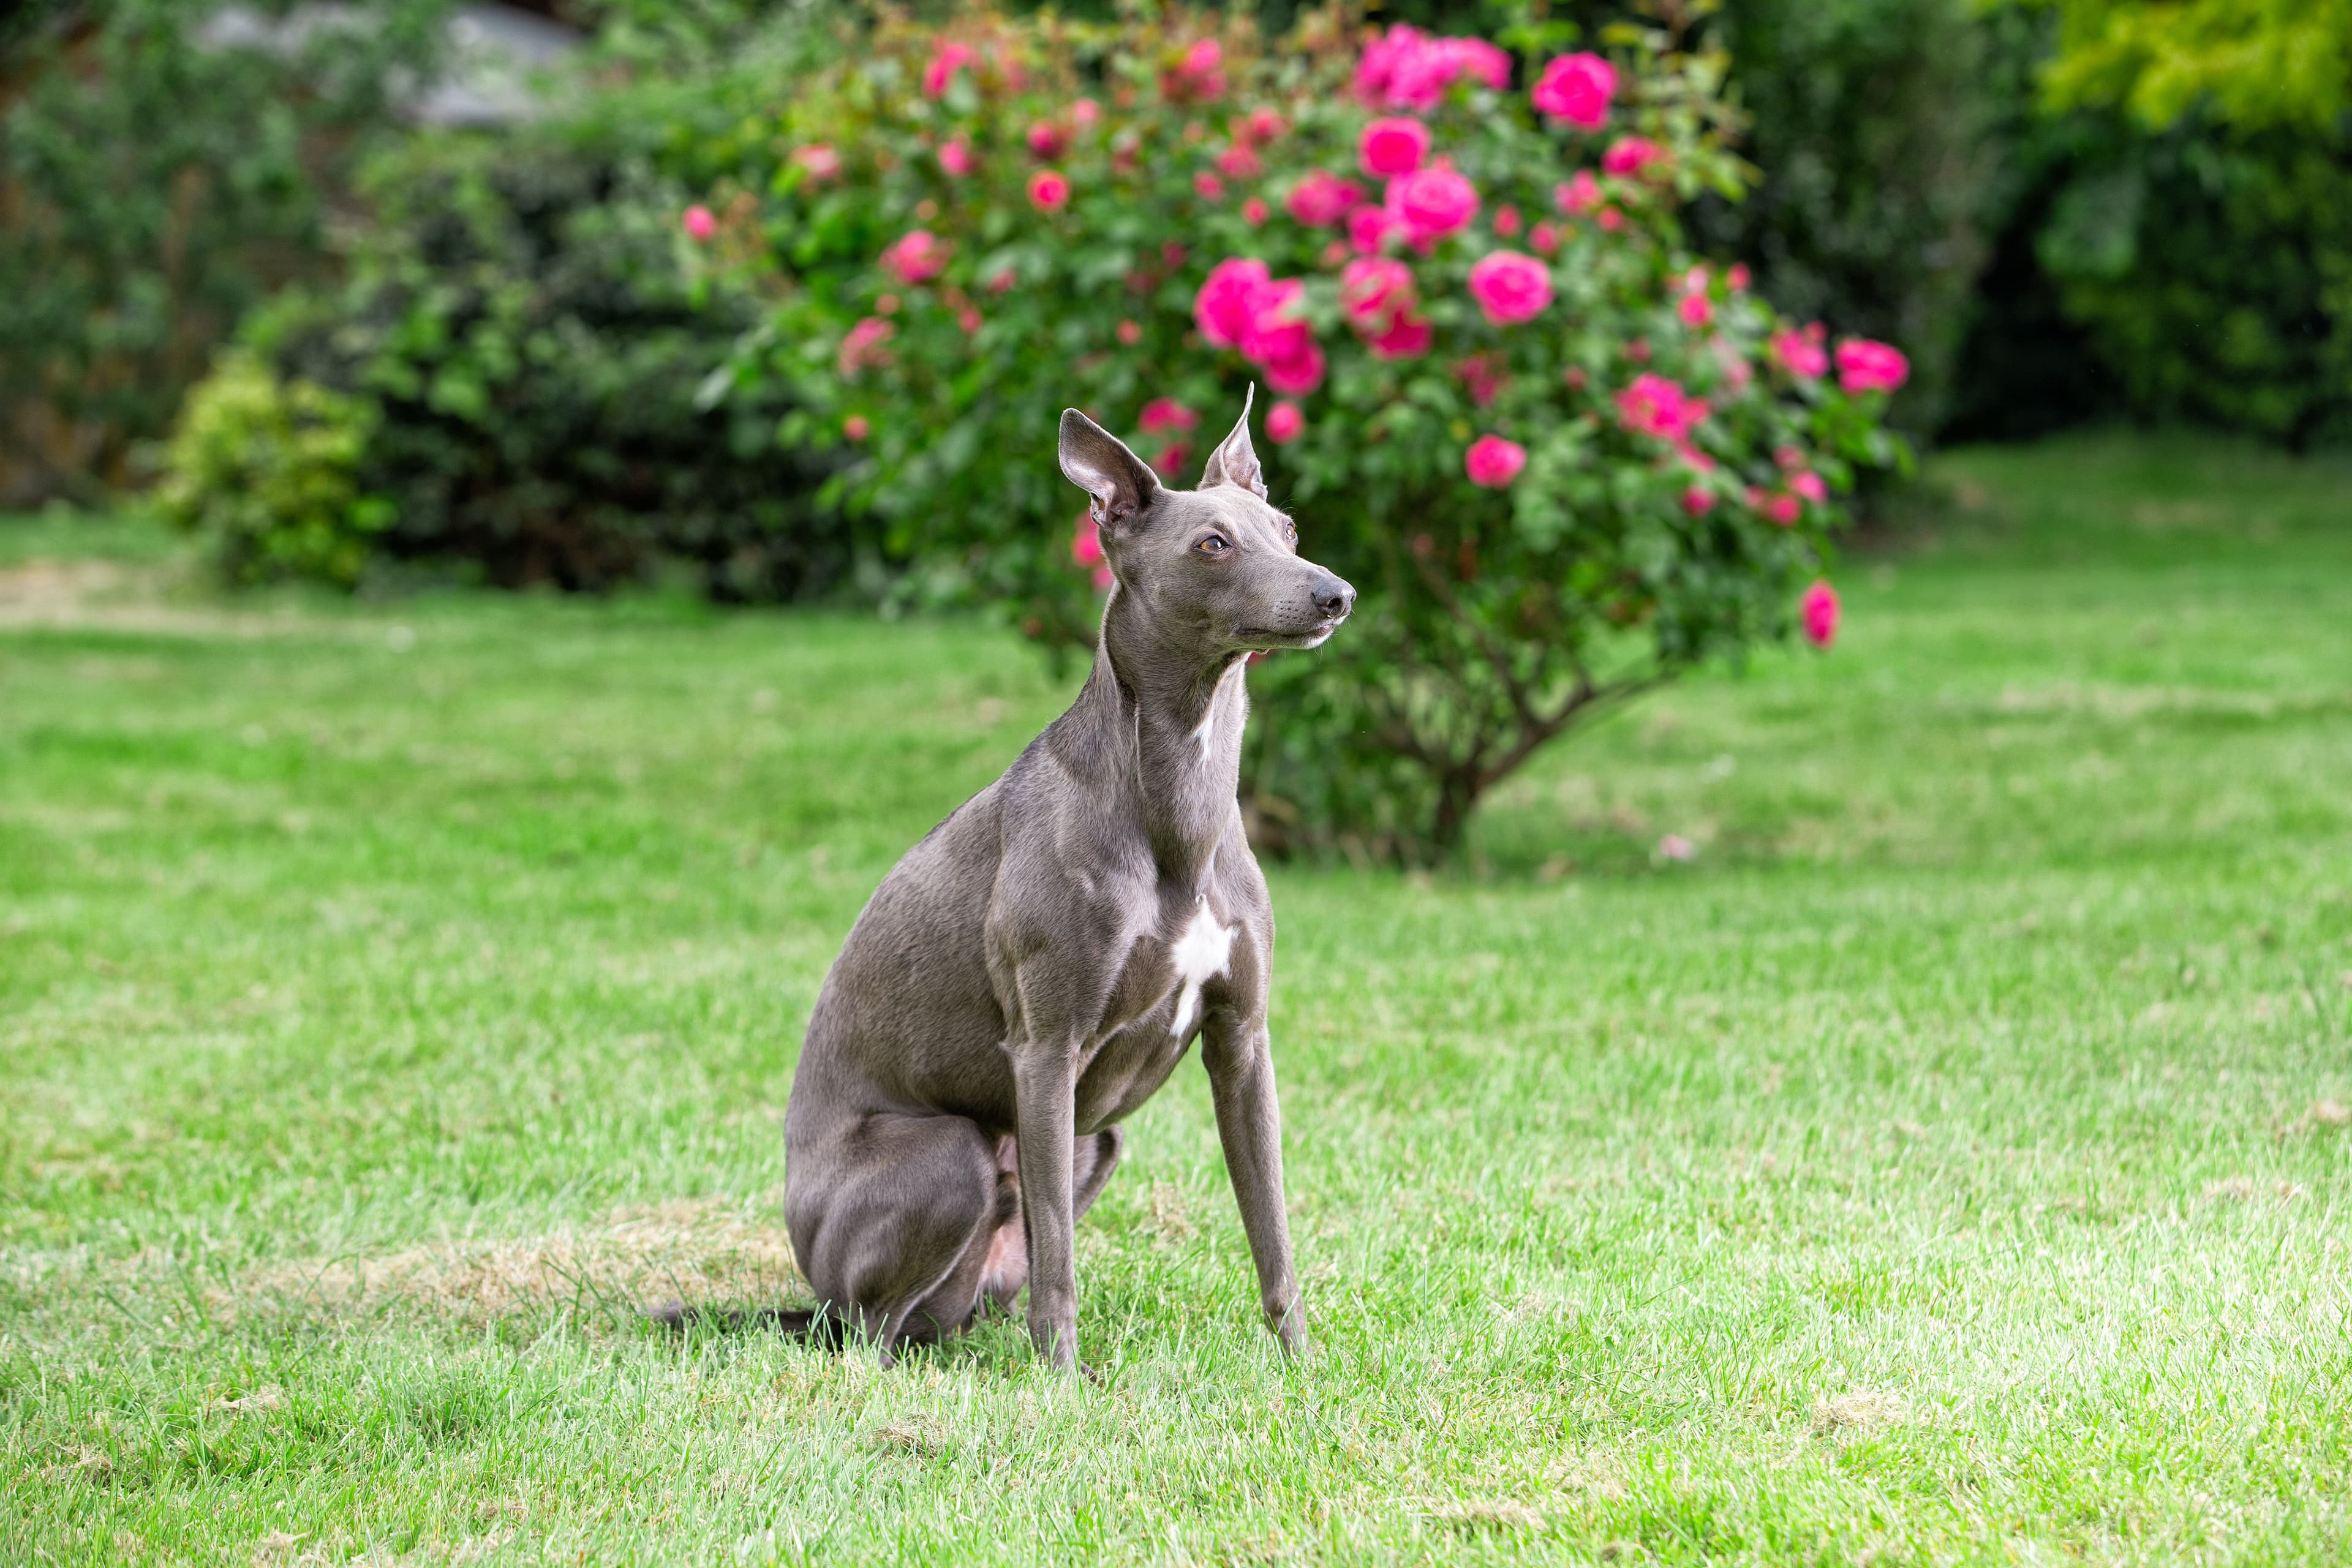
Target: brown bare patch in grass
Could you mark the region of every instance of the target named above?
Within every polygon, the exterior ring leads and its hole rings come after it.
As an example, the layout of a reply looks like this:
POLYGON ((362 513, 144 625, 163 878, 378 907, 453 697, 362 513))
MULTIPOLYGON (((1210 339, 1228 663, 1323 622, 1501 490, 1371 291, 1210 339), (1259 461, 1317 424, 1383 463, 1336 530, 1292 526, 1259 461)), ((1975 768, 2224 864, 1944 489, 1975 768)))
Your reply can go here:
POLYGON ((2301 1185, 2283 1178, 2266 1182, 2252 1176, 2241 1175, 2210 1183, 2203 1190, 2203 1196, 2210 1201, 2219 1203, 2244 1203, 2269 1196, 2282 1203, 2294 1201, 2305 1195, 2305 1189, 2301 1185))
POLYGON ((1812 1430, 1818 1436, 1829 1436, 1843 1431, 1863 1431, 1903 1421, 1906 1414, 1902 1401, 1891 1394, 1872 1391, 1854 1391, 1816 1403, 1812 1415, 1812 1430))
POLYGON ((1430 1505, 1425 1510, 1429 1519, 1439 1526, 1463 1532, 1495 1531, 1540 1532, 1547 1525, 1545 1515, 1530 1506, 1507 1499, 1452 1500, 1430 1505))
POLYGON ((340 1312, 406 1309, 471 1324, 553 1309, 590 1319, 634 1319, 656 1301, 677 1300, 691 1305, 733 1300, 773 1301, 799 1289, 801 1277, 782 1227, 751 1221, 732 1201, 681 1200, 617 1211, 600 1223, 520 1237, 461 1241, 410 1247, 385 1256, 288 1262, 248 1272, 221 1306, 230 1311, 269 1304, 340 1312))

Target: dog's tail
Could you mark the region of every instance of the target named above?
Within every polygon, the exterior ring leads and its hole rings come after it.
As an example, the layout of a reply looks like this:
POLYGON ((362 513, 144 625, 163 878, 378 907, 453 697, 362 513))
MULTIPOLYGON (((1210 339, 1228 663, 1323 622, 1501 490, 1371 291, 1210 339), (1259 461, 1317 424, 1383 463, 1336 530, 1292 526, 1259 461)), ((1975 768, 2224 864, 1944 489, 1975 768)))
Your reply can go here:
POLYGON ((724 1309, 671 1300, 647 1310, 647 1321, 656 1328, 681 1334, 696 1331, 723 1333, 771 1331, 832 1348, 840 1348, 847 1331, 843 1320, 824 1307, 799 1309, 724 1309))

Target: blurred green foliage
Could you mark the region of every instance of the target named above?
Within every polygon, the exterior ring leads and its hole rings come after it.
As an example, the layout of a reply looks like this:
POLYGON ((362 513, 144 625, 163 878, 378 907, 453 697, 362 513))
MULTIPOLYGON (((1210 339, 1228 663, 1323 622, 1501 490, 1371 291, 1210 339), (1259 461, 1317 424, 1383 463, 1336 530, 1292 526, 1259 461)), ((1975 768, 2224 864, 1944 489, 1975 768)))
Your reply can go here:
POLYGON ((318 29, 289 53, 196 47, 188 31, 204 12, 179 0, 95 0, 38 7, 16 18, 0 79, 0 499, 19 503, 125 481, 136 442, 163 433, 185 390, 245 312, 278 287, 326 270, 330 218, 351 170, 392 125, 387 83, 430 67, 448 0, 362 0, 367 25, 318 29))

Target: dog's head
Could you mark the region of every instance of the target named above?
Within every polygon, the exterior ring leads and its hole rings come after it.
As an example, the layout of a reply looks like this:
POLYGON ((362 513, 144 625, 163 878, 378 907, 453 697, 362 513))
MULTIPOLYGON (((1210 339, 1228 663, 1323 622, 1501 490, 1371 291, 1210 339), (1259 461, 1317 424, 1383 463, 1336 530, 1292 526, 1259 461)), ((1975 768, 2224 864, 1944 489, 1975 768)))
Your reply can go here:
POLYGON ((1263 475, 1249 436, 1249 399, 1233 432, 1210 454, 1196 490, 1170 490, 1134 452, 1076 409, 1066 409, 1060 424, 1059 459, 1063 473, 1092 497, 1090 510, 1121 595, 1136 596, 1162 634, 1196 639, 1208 658, 1245 650, 1319 646, 1352 609, 1356 593, 1347 582, 1298 554, 1297 529, 1289 517, 1268 503, 1263 475))

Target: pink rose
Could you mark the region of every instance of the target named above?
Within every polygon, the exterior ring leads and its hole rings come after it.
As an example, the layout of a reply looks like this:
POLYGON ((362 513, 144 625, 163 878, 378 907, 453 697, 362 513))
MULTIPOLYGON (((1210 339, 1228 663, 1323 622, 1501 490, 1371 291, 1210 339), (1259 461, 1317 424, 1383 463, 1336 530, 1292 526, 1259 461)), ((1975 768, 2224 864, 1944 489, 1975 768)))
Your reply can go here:
POLYGON ((1426 110, 1435 106, 1454 81, 1466 78, 1498 89, 1507 85, 1511 63, 1509 55, 1481 39, 1433 37, 1401 23, 1371 37, 1360 55, 1355 79, 1356 91, 1363 101, 1380 107, 1426 110))
POLYGON ((1821 345, 1826 331, 1818 321, 1801 331, 1790 330, 1773 335, 1769 342, 1770 356, 1791 375, 1802 379, 1815 379, 1826 374, 1830 359, 1821 345))
POLYGON ((1763 509, 1768 518, 1776 524, 1784 528, 1793 526, 1801 515, 1801 504, 1796 496, 1785 492, 1769 497, 1763 509))
POLYGON ((1262 199, 1254 196, 1244 199, 1241 211, 1244 221, 1253 226, 1263 225, 1270 216, 1270 209, 1262 199))
POLYGON ((1480 353, 1466 357, 1454 366, 1454 374, 1463 384, 1475 406, 1483 408, 1491 405, 1498 395, 1506 379, 1501 356, 1480 353))
POLYGON ((1028 183, 1027 193, 1034 206, 1044 212, 1058 211, 1067 204, 1071 194, 1071 184, 1062 174, 1052 170, 1043 170, 1033 174, 1028 183))
POLYGON ((1238 347, 1244 357, 1263 365, 1299 362, 1312 346, 1312 326, 1299 314, 1304 290, 1303 282, 1294 278, 1258 284, 1248 296, 1238 347))
POLYGON ((921 85, 924 95, 934 100, 944 95, 956 71, 971 62, 975 57, 970 47, 956 42, 940 42, 925 70, 921 85))
POLYGON ((1218 169, 1229 179, 1253 179, 1262 172, 1262 163, 1255 151, 1245 142, 1232 142, 1216 156, 1218 169))
POLYGON ((1728 288, 1734 292, 1744 292, 1750 287, 1751 274, 1747 263, 1735 263, 1727 270, 1726 279, 1728 288))
POLYGON ((1456 76, 1475 80, 1492 89, 1501 90, 1508 86, 1512 62, 1508 53, 1484 39, 1465 37, 1443 40, 1444 52, 1456 76))
POLYGON ((1705 517, 1712 509, 1716 500, 1714 493, 1703 485, 1691 484, 1683 490, 1680 500, 1681 505, 1685 513, 1692 518, 1705 517))
POLYGON ((1877 390, 1892 392, 1901 387, 1907 378, 1908 368, 1906 356, 1892 346, 1868 339, 1854 338, 1840 342, 1835 353, 1842 387, 1849 394, 1877 390))
POLYGON ((1826 648, 1832 645, 1836 636, 1841 616, 1841 605, 1834 589, 1824 580, 1817 580, 1804 591, 1801 603, 1801 611, 1805 637, 1817 647, 1826 648))
POLYGON ((1339 222, 1365 198, 1362 188, 1318 168, 1310 170, 1293 188, 1286 201, 1286 211, 1297 221, 1307 226, 1323 226, 1339 222))
POLYGON ((852 415, 845 418, 843 425, 843 431, 845 438, 852 442, 864 442, 870 434, 870 424, 864 416, 852 415))
POLYGON ((1196 411, 1164 395, 1148 402, 1139 412, 1137 425, 1146 435, 1155 435, 1169 431, 1188 432, 1197 427, 1200 417, 1196 411))
POLYGON ((960 326, 968 335, 975 333, 981 329, 984 319, 976 308, 967 304, 958 310, 958 321, 960 326))
POLYGON ((1032 123, 1026 131, 1024 140, 1031 153, 1042 161, 1050 162, 1059 157, 1068 145, 1067 133, 1059 126, 1048 121, 1040 121, 1032 123))
POLYGON ((681 220, 683 230, 691 238, 698 242, 707 242, 716 234, 718 226, 715 216, 708 207, 698 204, 685 209, 681 220))
POLYGON ((1193 185, 1197 193, 1205 199, 1213 201, 1221 200, 1224 194, 1225 188, 1221 177, 1208 171, 1201 171, 1194 175, 1193 185))
POLYGON ((1605 151, 1602 159, 1602 170, 1609 174, 1621 177, 1644 177, 1653 165, 1661 164, 1667 159, 1664 149, 1646 138, 1629 135, 1619 139, 1605 151))
POLYGON ((1101 113, 1100 104, 1090 97, 1080 97, 1072 103, 1071 115, 1074 124, 1081 129, 1090 128, 1099 120, 1101 113))
POLYGON ((1290 395, 1303 395, 1313 393, 1320 384, 1326 374, 1327 363, 1322 350, 1309 337, 1297 353, 1283 358, 1259 362, 1271 390, 1290 395))
POLYGON ((1785 471, 1803 468, 1807 459, 1801 448, 1793 444, 1785 443, 1775 447, 1773 454, 1776 464, 1785 471))
POLYGON ((1362 255, 1380 252, 1391 232, 1403 232, 1403 225, 1383 206, 1367 205, 1351 210, 1347 218, 1350 247, 1362 255))
POLYGON ((1177 68, 1162 75, 1160 82, 1162 96, 1173 102, 1209 102, 1223 97, 1227 83, 1222 69, 1222 47, 1214 38, 1202 38, 1189 47, 1177 68))
POLYGON ((1494 434, 1482 436, 1469 447, 1465 455, 1465 472, 1471 482, 1483 488, 1498 489, 1507 487, 1524 468, 1528 454, 1522 446, 1494 434))
POLYGON ((1598 209, 1603 203, 1604 197, 1597 180, 1590 170, 1580 170, 1570 180, 1555 186, 1554 199, 1564 214, 1570 216, 1581 216, 1598 209))
POLYGON ((1684 324, 1695 329, 1706 328, 1713 320, 1713 307, 1706 295, 1699 291, 1683 294, 1677 303, 1677 312, 1684 324))
POLYGON ((791 161, 805 172, 811 181, 823 182, 839 175, 841 165, 837 152, 829 145, 819 143, 805 145, 795 150, 791 161))
POLYGON ((1807 470, 1793 473, 1789 480, 1790 489, 1799 496, 1815 504, 1824 504, 1827 500, 1827 489, 1824 482, 1819 474, 1807 470))
POLYGON ((837 371, 846 377, 869 365, 886 365, 891 363, 891 355, 881 345, 895 334, 895 324, 879 317, 870 316, 858 321, 845 334, 837 353, 837 371))
POLYGON ((1367 339, 1367 343, 1376 357, 1385 361, 1398 361, 1418 357, 1427 353, 1433 341, 1433 327, 1427 321, 1412 315, 1400 315, 1387 331, 1367 339))
POLYGON ((1497 209, 1492 224, 1496 234, 1506 237, 1517 237, 1523 226, 1522 219, 1517 208, 1508 205, 1497 209))
POLYGON ((1605 123, 1616 84, 1616 71, 1608 60, 1589 52, 1558 57, 1548 63, 1530 94, 1535 107, 1541 112, 1587 132, 1599 131, 1605 123))
POLYGON ((1692 428, 1706 416, 1707 407, 1704 402, 1691 399, 1678 383, 1653 373, 1644 373, 1615 398, 1621 422, 1630 431, 1654 436, 1678 443, 1686 441, 1692 428))
POLYGON ((1552 300, 1552 282, 1549 268, 1537 258, 1516 251, 1497 250, 1478 260, 1468 273, 1468 288, 1490 323, 1499 326, 1525 322, 1541 312, 1552 300))
POLYGON ((1479 196, 1469 180, 1441 163, 1390 181, 1386 193, 1386 206, 1401 223, 1410 242, 1425 251, 1439 238, 1468 226, 1479 208, 1479 196))
POLYGON ((1286 445, 1297 439, 1304 432, 1305 421, 1301 407, 1295 401, 1284 400, 1276 403, 1268 411, 1265 419, 1265 432, 1269 440, 1277 445, 1286 445))
POLYGON ((1361 257, 1350 259, 1341 272, 1340 295, 1343 309, 1352 325, 1361 331, 1377 333, 1391 327, 1400 314, 1410 310, 1416 301, 1413 274, 1404 261, 1384 257, 1361 257))
POLYGON ((1132 347, 1139 342, 1142 336, 1142 330, 1139 322, 1131 319, 1123 319, 1118 324, 1116 331, 1117 338, 1122 345, 1132 347))
POLYGON ((1082 567, 1091 567, 1104 561, 1104 552, 1101 545, 1098 526, 1090 510, 1079 513, 1076 521, 1071 543, 1071 556, 1074 563, 1082 567))
POLYGON ((1150 460, 1155 471, 1164 474, 1171 474, 1182 468, 1188 461, 1191 452, 1190 443, 1175 442, 1163 447, 1150 460))
POLYGON ((1537 223, 1529 233, 1529 243, 1539 255, 1548 256, 1556 254, 1560 247, 1560 236, 1556 226, 1548 220, 1537 223))
POLYGON ((1417 120, 1402 116, 1374 120, 1366 126, 1360 140, 1360 163, 1366 174, 1382 178, 1411 174, 1423 166, 1432 143, 1429 129, 1417 120))
POLYGON ((1271 280, 1266 263, 1254 258, 1231 258, 1214 266, 1195 296, 1194 319, 1204 339, 1216 346, 1234 347, 1239 345, 1248 317, 1252 294, 1271 280))
POLYGON ((966 177, 975 173, 979 166, 979 161, 968 139, 959 133, 940 146, 937 155, 942 170, 952 176, 966 177))
POLYGON ((1287 132, 1289 124, 1279 112, 1268 106, 1261 106, 1253 110, 1236 132, 1255 144, 1264 145, 1280 138, 1287 132))
POLYGON ((908 232, 884 250, 880 258, 882 267, 903 284, 912 287, 935 277, 946 267, 948 247, 929 230, 918 228, 908 232))

